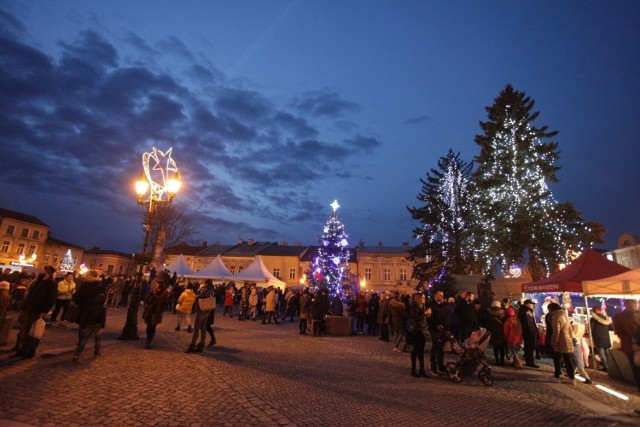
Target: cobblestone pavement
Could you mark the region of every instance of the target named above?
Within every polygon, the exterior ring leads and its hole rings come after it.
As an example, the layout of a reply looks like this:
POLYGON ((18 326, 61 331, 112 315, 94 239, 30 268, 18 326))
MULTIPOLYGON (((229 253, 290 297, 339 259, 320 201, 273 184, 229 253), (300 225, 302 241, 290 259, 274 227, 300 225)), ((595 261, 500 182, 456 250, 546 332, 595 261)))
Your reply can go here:
MULTIPOLYGON (((110 310, 102 357, 92 358, 92 346, 88 346, 78 363, 71 362, 77 331, 74 324, 64 328, 52 327, 47 329, 36 358, 24 361, 8 360, 8 347, 0 348, 0 426, 70 426, 103 425, 126 426, 355 426, 525 425, 602 426, 640 424, 640 416, 632 410, 640 406, 640 397, 630 385, 615 382, 600 374, 595 382, 608 385, 630 396, 626 402, 585 384, 572 385, 548 383, 550 368, 516 371, 509 368, 494 367, 495 385, 483 386, 476 375, 457 385, 446 378, 416 379, 410 376, 410 355, 393 353, 391 344, 366 336, 314 338, 297 334, 297 321, 274 326, 216 316, 217 346, 206 348, 204 354, 183 354, 192 335, 175 331, 175 316, 167 312, 149 351, 142 348, 144 341, 117 341, 126 313, 121 310, 110 310)), ((141 322, 139 332, 144 335, 144 326, 141 322)))

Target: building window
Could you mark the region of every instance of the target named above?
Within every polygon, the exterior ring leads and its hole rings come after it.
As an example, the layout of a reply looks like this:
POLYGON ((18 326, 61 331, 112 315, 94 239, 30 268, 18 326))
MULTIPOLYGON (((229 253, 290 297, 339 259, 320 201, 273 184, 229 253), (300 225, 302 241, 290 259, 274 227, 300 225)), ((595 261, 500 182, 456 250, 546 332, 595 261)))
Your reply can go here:
POLYGON ((13 225, 8 225, 6 234, 9 235, 14 235, 15 230, 15 226, 13 225))
POLYGON ((0 252, 4 253, 8 253, 9 251, 11 242, 7 240, 4 240, 2 245, 0 249, 0 252))
POLYGON ((34 245, 30 245, 29 248, 28 253, 25 255, 30 256, 34 254, 35 254, 37 247, 34 245))
POLYGON ((50 251, 45 251, 44 255, 43 262, 49 262, 50 257, 51 255, 50 251))
POLYGON ((17 251, 16 252, 18 255, 23 254, 24 254, 25 244, 23 243, 19 243, 17 247, 17 251))
POLYGON ((30 229, 28 228, 23 228, 21 237, 26 238, 28 238, 30 229))
POLYGON ((391 279, 391 270, 389 268, 385 268, 384 271, 384 281, 390 281, 391 279))
POLYGON ((114 270, 114 266, 112 265, 108 265, 107 270, 107 274, 111 276, 112 275, 114 270))
POLYGON ((289 279, 295 279, 296 277, 296 270, 295 268, 291 268, 289 274, 289 279))
POLYGON ((366 268, 365 269, 365 279, 370 281, 372 276, 371 269, 372 268, 368 267, 366 268))
POLYGON ((122 275, 124 272, 124 267, 125 266, 121 265, 119 267, 119 275, 122 275))
POLYGON ((243 270, 243 266, 239 266, 238 269, 238 273, 239 273, 243 270))
POLYGON ((404 269, 400 269, 400 281, 407 281, 407 270, 403 268, 404 269))
POLYGON ((41 232, 38 230, 34 230, 33 235, 33 239, 37 240, 38 238, 39 240, 40 236, 41 232))
POLYGON ((235 266, 230 266, 229 270, 231 274, 235 274, 235 266))
POLYGON ((58 253, 54 253, 53 256, 52 260, 52 264, 56 264, 58 260, 58 255, 59 257, 58 253))
POLYGON ((279 279, 280 277, 280 269, 278 268, 274 268, 273 273, 274 276, 279 279))

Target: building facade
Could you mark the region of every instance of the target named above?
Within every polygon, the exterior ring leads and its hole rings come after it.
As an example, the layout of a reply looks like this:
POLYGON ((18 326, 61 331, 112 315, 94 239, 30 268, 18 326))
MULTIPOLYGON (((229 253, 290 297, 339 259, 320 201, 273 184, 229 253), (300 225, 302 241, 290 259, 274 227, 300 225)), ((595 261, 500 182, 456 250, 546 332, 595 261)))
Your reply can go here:
POLYGON ((629 268, 633 269, 640 268, 640 237, 629 234, 622 234, 617 241, 617 249, 611 251, 605 252, 605 256, 609 259, 629 268))
POLYGON ((84 248, 80 246, 49 237, 46 242, 44 248, 42 260, 42 265, 51 265, 60 270, 64 270, 78 272, 83 261, 84 252, 84 248), (67 254, 70 258, 71 265, 65 265, 67 254))
POLYGON ((39 268, 41 264, 44 265, 42 260, 49 231, 49 226, 35 216, 0 208, 0 264, 9 265, 24 265, 39 268))
POLYGON ((109 276, 124 275, 132 275, 136 273, 136 265, 132 255, 112 250, 103 250, 97 247, 93 247, 84 251, 82 262, 87 269, 97 270, 100 274, 104 274, 109 276))

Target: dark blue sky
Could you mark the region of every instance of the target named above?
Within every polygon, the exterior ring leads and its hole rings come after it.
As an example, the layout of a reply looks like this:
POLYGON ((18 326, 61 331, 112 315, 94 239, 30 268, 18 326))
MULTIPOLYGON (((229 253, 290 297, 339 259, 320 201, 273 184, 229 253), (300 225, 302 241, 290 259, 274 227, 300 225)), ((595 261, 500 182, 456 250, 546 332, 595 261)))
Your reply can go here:
POLYGON ((0 206, 36 215, 51 226, 54 237, 82 245, 132 251, 140 248, 142 209, 135 204, 132 183, 141 173, 140 156, 153 147, 172 148, 185 184, 174 203, 195 218, 200 240, 233 243, 238 237, 315 244, 336 197, 342 206, 339 212, 353 243, 397 245, 410 240, 414 224, 404 206, 415 205, 421 179, 451 147, 469 162, 480 152, 473 140, 486 116, 485 109, 508 82, 534 99, 540 115, 535 124, 559 131, 559 183, 550 186, 558 202, 571 201, 586 219, 604 223, 608 248, 624 232, 640 235, 639 109, 640 105, 640 2, 628 1, 586 2, 275 1, 96 1, 0 1, 0 206))

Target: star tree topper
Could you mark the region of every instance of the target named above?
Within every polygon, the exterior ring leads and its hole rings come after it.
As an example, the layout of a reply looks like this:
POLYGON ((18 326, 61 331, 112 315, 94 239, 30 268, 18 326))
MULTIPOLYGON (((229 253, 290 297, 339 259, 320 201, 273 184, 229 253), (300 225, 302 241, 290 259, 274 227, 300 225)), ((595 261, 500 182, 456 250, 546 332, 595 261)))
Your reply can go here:
POLYGON ((332 207, 334 214, 340 206, 337 201, 338 200, 334 200, 332 204, 329 205, 332 207))

